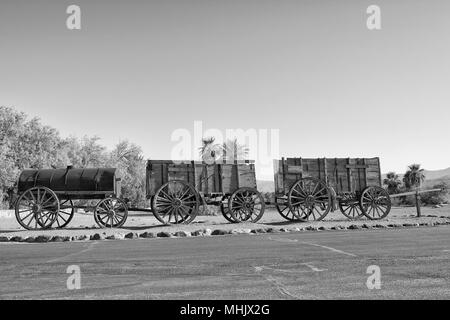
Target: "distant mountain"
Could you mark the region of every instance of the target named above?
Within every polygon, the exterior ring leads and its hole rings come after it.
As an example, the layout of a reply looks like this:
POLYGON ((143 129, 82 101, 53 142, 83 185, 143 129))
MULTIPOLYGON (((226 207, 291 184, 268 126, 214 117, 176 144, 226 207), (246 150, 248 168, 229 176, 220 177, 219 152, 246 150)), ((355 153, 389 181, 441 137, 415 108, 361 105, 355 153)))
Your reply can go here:
MULTIPOLYGON (((446 168, 448 169, 434 170, 424 170, 425 178, 426 176, 425 184, 427 184, 427 185, 431 182, 435 180, 441 180, 443 181, 450 180, 450 168, 446 168)), ((397 173, 399 176, 400 180, 402 180, 404 175, 405 174, 401 174, 397 173)), ((382 174, 382 179, 386 178, 386 174, 382 174)))
POLYGON ((446 175, 448 176, 441 177, 434 179, 426 179, 424 183, 424 187, 429 188, 431 188, 435 186, 436 185, 444 183, 450 186, 450 175, 446 175))
POLYGON ((433 171, 425 170, 425 173, 424 171, 427 180, 433 180, 442 178, 448 176, 446 177, 450 176, 450 168, 446 168, 448 169, 436 170, 433 171))

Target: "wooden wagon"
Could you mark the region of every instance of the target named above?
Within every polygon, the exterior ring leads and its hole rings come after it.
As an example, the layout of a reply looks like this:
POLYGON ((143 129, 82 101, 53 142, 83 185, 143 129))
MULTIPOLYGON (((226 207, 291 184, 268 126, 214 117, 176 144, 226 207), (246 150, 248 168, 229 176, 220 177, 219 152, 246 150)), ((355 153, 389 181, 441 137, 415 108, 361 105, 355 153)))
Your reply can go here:
POLYGON ((23 227, 30 230, 37 229, 47 229, 53 227, 62 228, 68 225, 72 219, 76 208, 89 208, 91 207, 77 205, 77 200, 98 200, 93 209, 95 222, 101 227, 120 227, 125 223, 128 213, 127 205, 120 197, 121 188, 120 183, 121 179, 115 168, 74 168, 69 166, 64 169, 30 169, 21 171, 18 181, 18 199, 15 205, 15 213, 18 223, 23 227))
POLYGON ((339 208, 343 215, 350 219, 356 219, 364 216, 373 220, 381 219, 387 216, 391 207, 391 200, 386 190, 382 188, 379 158, 284 158, 274 161, 275 202, 278 212, 285 218, 289 220, 322 220, 329 212, 339 208))
POLYGON ((261 218, 264 212, 265 204, 262 195, 256 190, 256 181, 254 161, 217 162, 210 164, 199 161, 148 160, 147 164, 146 179, 147 198, 151 200, 151 208, 156 218, 164 224, 179 223, 191 223, 198 214, 200 206, 209 205, 219 205, 223 216, 230 222, 234 223, 247 221, 256 222, 261 218))

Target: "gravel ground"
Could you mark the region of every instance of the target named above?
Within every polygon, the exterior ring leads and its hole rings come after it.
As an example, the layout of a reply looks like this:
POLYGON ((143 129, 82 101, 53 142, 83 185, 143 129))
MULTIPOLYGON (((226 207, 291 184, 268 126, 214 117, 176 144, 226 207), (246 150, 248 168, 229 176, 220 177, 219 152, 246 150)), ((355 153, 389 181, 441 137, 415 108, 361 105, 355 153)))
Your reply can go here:
POLYGON ((46 243, 53 237, 63 237, 54 241, 86 240, 95 236, 95 240, 102 239, 108 237, 120 239, 128 235, 127 238, 146 237, 164 237, 173 236, 208 235, 214 231, 218 234, 235 233, 248 233, 253 231, 255 233, 293 231, 299 231, 304 230, 308 231, 332 229, 351 229, 391 227, 416 227, 422 225, 438 225, 450 223, 450 207, 446 206, 440 208, 422 207, 422 217, 417 219, 415 208, 411 207, 394 208, 386 219, 379 221, 374 221, 363 219, 351 221, 346 218, 338 211, 329 214, 324 221, 316 222, 290 222, 283 219, 274 208, 267 208, 263 218, 257 223, 230 224, 221 215, 215 216, 199 216, 189 225, 179 225, 163 226, 150 214, 139 212, 130 212, 125 226, 120 229, 101 229, 95 224, 92 214, 77 213, 67 228, 60 229, 29 231, 22 229, 16 221, 13 211, 0 211, 0 241, 9 241, 14 237, 13 241, 23 241, 29 237, 29 242, 34 242, 35 237, 45 236, 39 240, 46 243))

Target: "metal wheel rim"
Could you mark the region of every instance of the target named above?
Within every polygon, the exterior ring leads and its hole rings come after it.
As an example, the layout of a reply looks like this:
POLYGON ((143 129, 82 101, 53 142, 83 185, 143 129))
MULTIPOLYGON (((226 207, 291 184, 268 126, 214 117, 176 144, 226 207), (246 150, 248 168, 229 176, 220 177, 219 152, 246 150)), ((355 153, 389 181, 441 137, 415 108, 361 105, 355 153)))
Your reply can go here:
POLYGON ((331 209, 331 194, 329 189, 323 181, 311 178, 307 178, 297 181, 291 188, 288 195, 288 202, 291 210, 300 210, 303 217, 304 214, 308 219, 312 218, 312 220, 319 221, 323 219, 328 214, 331 209))
POLYGON ((236 222, 240 222, 249 221, 254 223, 260 220, 264 213, 265 205, 264 200, 261 194, 256 190, 252 188, 240 188, 233 193, 230 197, 228 203, 228 208, 232 217, 236 222))
POLYGON ((154 214, 157 219, 164 224, 178 224, 183 223, 187 224, 193 221, 197 215, 199 210, 199 197, 197 191, 189 184, 182 181, 174 180, 168 182, 159 188, 152 200, 153 202, 154 214))
POLYGON ((94 212, 94 216, 95 220, 100 227, 114 228, 118 228, 122 226, 125 222, 127 218, 128 212, 127 206, 121 199, 113 198, 105 198, 98 203, 95 208, 94 212))
POLYGON ((57 216, 53 213, 59 211, 59 201, 57 196, 51 189, 44 187, 34 187, 25 191, 18 199, 15 206, 15 213, 18 223, 23 227, 28 230, 47 229, 51 227, 57 216))
POLYGON ((390 197, 386 190, 380 187, 367 187, 363 192, 361 196, 360 203, 364 215, 368 218, 372 220, 379 220, 385 218, 389 214, 391 207, 391 202, 390 197))

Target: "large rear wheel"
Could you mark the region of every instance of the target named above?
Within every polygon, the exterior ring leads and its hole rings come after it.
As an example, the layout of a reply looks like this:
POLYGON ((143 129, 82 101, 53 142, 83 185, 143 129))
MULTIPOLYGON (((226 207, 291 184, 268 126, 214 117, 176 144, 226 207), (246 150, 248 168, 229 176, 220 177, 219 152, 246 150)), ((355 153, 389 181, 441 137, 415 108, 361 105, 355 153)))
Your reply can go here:
POLYGON ((174 180, 166 183, 159 188, 152 200, 152 205, 155 217, 162 223, 167 225, 170 224, 190 223, 195 219, 198 214, 200 202, 199 195, 193 186, 183 181, 178 180, 174 180))
POLYGON ((311 178, 304 178, 297 181, 291 188, 288 194, 288 203, 290 210, 295 212, 298 211, 309 220, 321 221, 330 211, 332 204, 332 198, 330 190, 322 180, 311 178))
POLYGON ((15 213, 18 223, 23 227, 28 230, 47 229, 51 227, 56 218, 56 212, 59 212, 60 208, 58 197, 51 189, 44 187, 32 187, 24 192, 17 201, 15 207, 15 213))

